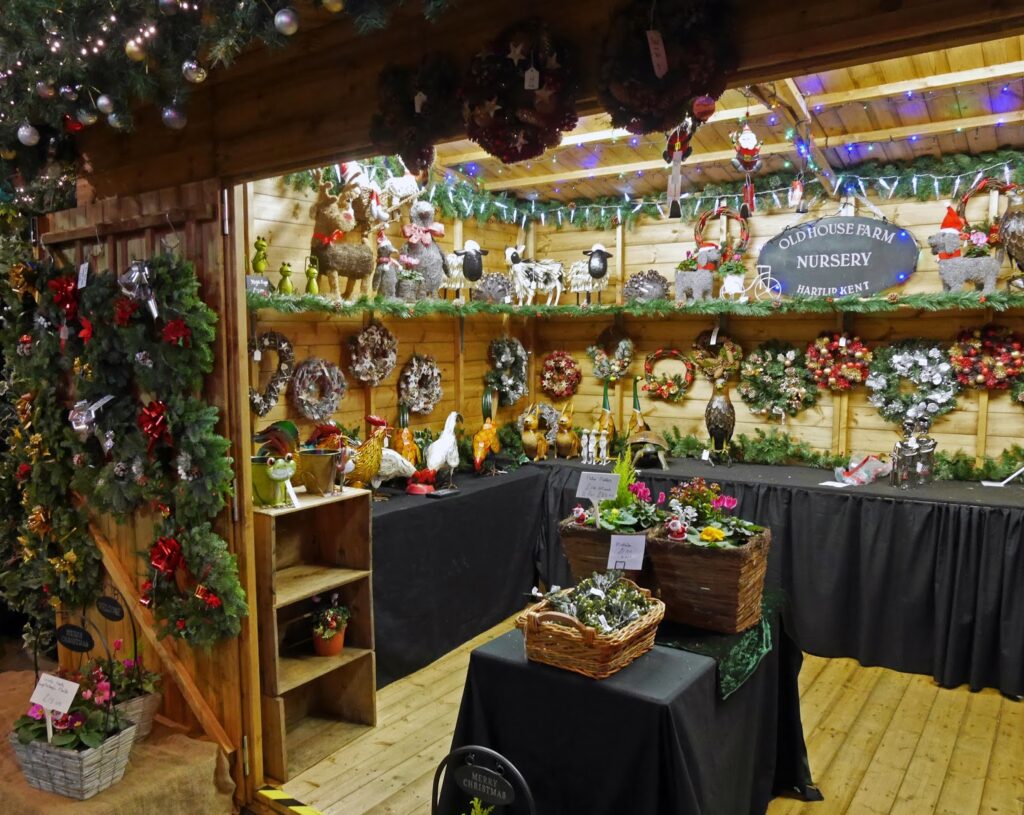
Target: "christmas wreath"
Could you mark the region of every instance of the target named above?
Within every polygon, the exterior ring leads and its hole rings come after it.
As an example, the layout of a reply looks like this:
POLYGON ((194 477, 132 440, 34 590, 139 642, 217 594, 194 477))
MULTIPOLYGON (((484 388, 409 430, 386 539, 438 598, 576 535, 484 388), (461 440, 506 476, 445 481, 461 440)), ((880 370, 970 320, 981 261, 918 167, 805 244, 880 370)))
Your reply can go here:
POLYGON ((1024 368, 1024 354, 1021 336, 1008 328, 997 326, 986 326, 982 328, 962 331, 949 350, 949 359, 961 387, 988 390, 1008 390, 1020 377, 1024 368))
POLYGON ((399 379, 399 403, 405 405, 410 413, 429 414, 442 398, 443 392, 441 385, 441 372, 435 360, 429 356, 414 354, 403 367, 399 379))
POLYGON ((547 355, 544 360, 541 375, 541 390, 553 399, 560 400, 569 398, 576 393, 582 380, 582 372, 580 366, 568 351, 556 350, 547 355))
POLYGON ((682 401, 694 380, 695 368, 694 364, 676 349, 659 349, 646 356, 644 367, 645 372, 643 390, 649 394, 651 398, 660 398, 674 403, 682 401), (674 373, 670 376, 663 374, 658 376, 654 376, 654 367, 660 360, 671 359, 681 362, 684 366, 684 373, 674 373))
POLYGON ((758 347, 743 360, 740 371, 739 395, 753 413, 777 417, 783 420, 786 415, 793 416, 815 404, 818 396, 813 377, 806 367, 802 354, 792 344, 776 341, 768 341, 758 347))
POLYGON ((721 11, 723 4, 709 0, 630 0, 617 9, 609 22, 598 59, 600 67, 598 94, 602 106, 611 116, 612 124, 638 134, 673 131, 689 113, 698 121, 704 121, 714 109, 714 102, 725 90, 728 78, 736 67, 735 50, 729 47, 728 26, 721 11))
POLYGON ((262 393, 250 386, 249 392, 250 409, 260 417, 266 416, 278 402, 281 391, 287 384, 291 377, 295 362, 294 352, 291 342, 282 333, 270 331, 260 334, 248 343, 249 354, 258 360, 264 351, 276 351, 278 355, 277 366, 266 387, 262 393))
POLYGON ((349 340, 352 358, 350 369, 353 376, 358 380, 373 386, 379 385, 393 370, 397 363, 397 339, 387 328, 377 321, 373 321, 360 332, 349 340))
POLYGON ((906 340, 875 351, 866 384, 872 392, 869 401, 887 421, 902 424, 905 419, 934 418, 953 410, 956 405, 956 396, 960 387, 946 353, 941 347, 924 341, 906 340))
POLYGON ((427 55, 416 70, 403 66, 388 66, 380 74, 377 94, 379 110, 371 119, 370 137, 376 150, 385 155, 398 154, 411 172, 417 174, 429 168, 433 163, 435 154, 434 145, 455 134, 458 129, 458 118, 451 116, 451 100, 457 96, 458 88, 457 70, 451 58, 443 54, 427 55))
POLYGON ((610 326, 599 335, 597 344, 587 347, 586 352, 594 364, 594 376, 599 379, 614 382, 626 374, 632 362, 634 354, 634 343, 629 337, 624 335, 616 326, 610 326), (614 344, 614 349, 609 354, 608 347, 614 344))
POLYGON ((500 406, 512 406, 528 392, 527 379, 528 353, 521 342, 514 338, 493 339, 489 346, 489 353, 495 368, 485 375, 485 386, 498 392, 500 406))
POLYGON ((546 149, 560 145, 562 132, 572 130, 579 120, 576 111, 577 83, 566 46, 552 37, 546 25, 540 19, 529 19, 507 29, 481 53, 477 54, 472 61, 463 85, 463 109, 468 137, 506 164, 540 156, 546 149))
POLYGON ((819 388, 835 391, 846 391, 866 380, 873 356, 871 352, 859 337, 851 337, 845 333, 825 333, 808 345, 804 364, 819 388))
POLYGON ((347 383, 343 373, 337 365, 317 357, 311 357, 299 364, 294 373, 290 385, 291 404, 303 417, 312 421, 323 422, 330 418, 336 411, 347 390, 347 383))
POLYGON ((709 330, 701 333, 693 343, 692 360, 702 375, 716 386, 720 386, 739 370, 743 357, 743 348, 726 336, 717 336, 712 344, 713 332, 709 330))

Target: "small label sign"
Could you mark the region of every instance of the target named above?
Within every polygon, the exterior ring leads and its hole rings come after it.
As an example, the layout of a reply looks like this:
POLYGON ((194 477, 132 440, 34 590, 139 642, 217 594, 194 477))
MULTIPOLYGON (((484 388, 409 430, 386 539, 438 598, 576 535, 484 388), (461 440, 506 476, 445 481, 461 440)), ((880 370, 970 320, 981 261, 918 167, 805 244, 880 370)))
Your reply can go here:
POLYGON ((616 498, 619 482, 619 475, 615 473, 605 473, 588 471, 581 474, 577 490, 576 497, 592 501, 596 504, 601 501, 616 498))
POLYGON ((85 628, 74 624, 66 624, 57 628, 56 633, 57 641, 63 646, 69 650, 80 653, 84 653, 88 652, 94 648, 95 644, 93 637, 85 628))
POLYGON ((612 535, 607 565, 608 569, 640 571, 643 567, 646 539, 646 535, 612 535))
POLYGON ((37 704, 45 710, 64 714, 68 712, 74 700, 79 688, 79 684, 50 674, 42 673, 30 699, 31 704, 37 704))
POLYGON ((111 621, 119 621, 123 619, 125 615, 124 608, 116 598, 108 596, 102 596, 97 599, 96 604, 97 609, 102 616, 111 621))
POLYGON ((540 83, 540 73, 534 66, 525 71, 524 80, 524 89, 535 91, 539 89, 540 83))
POLYGON ((89 266, 89 262, 85 261, 78 268, 77 288, 82 289, 86 287, 88 282, 89 266))
POLYGON ((465 765, 455 768, 452 773, 458 787, 468 794, 478 798, 486 804, 507 806, 515 801, 514 789, 511 784, 500 774, 484 767, 471 765, 465 765))
POLYGON ((652 68, 657 78, 662 78, 668 73, 668 68, 667 57, 663 40, 661 33, 657 30, 648 30, 646 33, 652 64, 652 68))

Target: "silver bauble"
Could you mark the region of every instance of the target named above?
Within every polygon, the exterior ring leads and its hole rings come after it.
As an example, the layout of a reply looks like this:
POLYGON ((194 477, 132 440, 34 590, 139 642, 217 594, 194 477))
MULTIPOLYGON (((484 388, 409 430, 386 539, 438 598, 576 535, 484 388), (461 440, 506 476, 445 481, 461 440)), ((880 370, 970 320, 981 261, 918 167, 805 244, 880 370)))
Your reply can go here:
POLYGON ((77 120, 83 125, 88 126, 95 124, 98 119, 98 115, 95 111, 84 108, 82 108, 77 111, 76 116, 77 120))
POLYGON ((20 143, 30 147, 38 144, 40 137, 39 131, 32 125, 27 122, 23 122, 18 128, 17 133, 17 137, 20 143))
POLYGON ((167 16, 173 15, 180 9, 179 0, 158 0, 158 8, 161 13, 167 16))
POLYGON ((105 94, 101 94, 96 98, 95 103, 96 107, 100 113, 107 114, 113 113, 114 109, 114 103, 111 97, 105 94))
POLYGON ((274 25, 276 30, 280 33, 286 36, 291 36, 295 34, 299 27, 299 17, 296 11, 290 7, 286 7, 278 10, 274 17, 274 25))
POLYGON ((188 59, 182 65, 182 76, 189 82, 195 84, 202 83, 207 77, 207 70, 201 66, 199 62, 193 59, 188 59))
POLYGON ((61 98, 66 101, 73 102, 78 100, 78 91, 74 86, 68 85, 62 85, 59 91, 61 98))
POLYGON ((41 80, 36 83, 35 90, 37 95, 41 98, 47 100, 54 98, 56 94, 56 90, 51 82, 43 80, 41 80))
POLYGON ((107 115, 107 121, 109 126, 117 130, 123 130, 128 128, 129 124, 129 118, 124 114, 113 112, 107 115))
POLYGON ((163 108, 161 114, 162 121, 164 125, 173 130, 182 130, 187 124, 187 117, 181 109, 172 105, 168 105, 163 108))

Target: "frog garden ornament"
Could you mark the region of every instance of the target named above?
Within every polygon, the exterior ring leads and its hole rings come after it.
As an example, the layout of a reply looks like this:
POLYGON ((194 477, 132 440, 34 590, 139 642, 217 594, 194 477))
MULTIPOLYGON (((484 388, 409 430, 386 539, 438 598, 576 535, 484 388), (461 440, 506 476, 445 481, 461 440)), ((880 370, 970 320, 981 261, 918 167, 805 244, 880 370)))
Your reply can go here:
POLYGON ((306 277, 306 283, 305 294, 319 295, 318 277, 319 271, 317 261, 313 256, 306 259, 306 264, 304 272, 306 277))
POLYGON ((283 294, 294 294, 294 285, 291 280, 292 269, 290 263, 284 261, 279 269, 280 281, 278 285, 278 293, 283 294))
POLYGON ((251 457, 252 467, 253 503, 257 506, 271 507, 290 506, 287 485, 296 472, 297 464, 292 454, 288 453, 282 456, 264 455, 251 457))
POLYGON ((268 242, 266 238, 262 236, 257 236, 254 242, 254 254, 251 261, 252 270, 254 274, 264 274, 268 266, 268 258, 267 256, 268 242))

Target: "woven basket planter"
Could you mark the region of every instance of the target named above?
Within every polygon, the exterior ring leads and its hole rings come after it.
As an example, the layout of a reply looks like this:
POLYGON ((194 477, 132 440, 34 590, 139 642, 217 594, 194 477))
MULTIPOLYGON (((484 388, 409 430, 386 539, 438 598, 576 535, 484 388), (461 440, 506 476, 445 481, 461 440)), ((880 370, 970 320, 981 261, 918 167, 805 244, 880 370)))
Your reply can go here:
POLYGON ((642 593, 652 601, 652 607, 645 615, 621 629, 607 634, 585 625, 572 616, 552 610, 548 599, 531 607, 517 618, 516 625, 523 630, 527 659, 578 673, 594 679, 604 679, 622 669, 653 647, 657 628, 665 613, 665 605, 652 597, 649 590, 641 589, 642 593))
POLYGON ((745 545, 729 548, 708 548, 670 539, 662 525, 648 533, 646 552, 651 561, 661 597, 666 605, 666 618, 672 621, 722 633, 738 633, 756 624, 761 619, 761 604, 771 535, 768 529, 752 537, 745 545))
MULTIPOLYGON (((612 532, 587 525, 578 524, 572 517, 559 522, 559 531, 563 549, 568 560, 573 578, 576 582, 590 577, 593 572, 608 572, 608 561, 612 532)), ((622 575, 644 588, 654 588, 654 577, 649 556, 645 556, 643 570, 622 570, 622 575)), ((642 533, 613 533, 617 534, 644 534, 642 533)))
POLYGON ((160 707, 162 699, 162 694, 155 692, 134 698, 128 701, 117 704, 115 710, 119 716, 136 725, 136 741, 140 741, 146 738, 152 730, 154 718, 160 707))
POLYGON ((11 733, 9 739, 26 781, 34 788, 81 800, 90 798, 121 780, 124 774, 136 735, 136 727, 133 723, 117 734, 107 739, 100 747, 79 751, 55 747, 45 742, 20 743, 15 733, 11 733))

